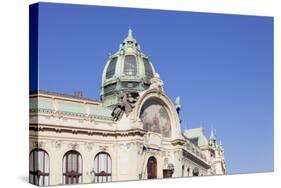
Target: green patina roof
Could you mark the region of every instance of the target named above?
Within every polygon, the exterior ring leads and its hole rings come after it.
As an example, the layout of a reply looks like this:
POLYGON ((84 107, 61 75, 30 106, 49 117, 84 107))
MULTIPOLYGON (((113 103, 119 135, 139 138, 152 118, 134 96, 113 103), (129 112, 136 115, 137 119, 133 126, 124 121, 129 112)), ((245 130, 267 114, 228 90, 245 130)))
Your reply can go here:
POLYGON ((60 101, 56 104, 58 104, 58 111, 70 112, 77 113, 85 114, 86 112, 86 110, 85 105, 81 104, 78 103, 78 104, 71 102, 66 102, 60 101))
POLYGON ((111 119, 111 111, 108 109, 101 106, 96 107, 92 106, 88 108, 90 108, 90 114, 92 115, 101 116, 110 117, 111 119))
POLYGON ((203 132, 203 129, 201 128, 195 128, 193 129, 189 129, 184 132, 184 136, 185 136, 190 139, 198 139, 198 145, 199 147, 208 145, 208 140, 205 136, 203 132))
POLYGON ((117 52, 110 56, 104 68, 102 76, 101 92, 100 92, 102 104, 105 107, 112 107, 118 103, 119 99, 119 95, 125 91, 130 92, 138 92, 146 90, 149 86, 151 84, 150 79, 154 77, 156 72, 149 56, 147 56, 141 52, 140 45, 134 37, 131 29, 129 29, 128 35, 123 41, 120 45, 119 49, 117 52))
MULTIPOLYGON (((106 118, 107 119, 111 119, 111 112, 112 111, 107 108, 101 106, 88 104, 87 105, 85 104, 77 102, 60 100, 56 99, 57 111, 78 114, 87 114, 87 107, 88 105, 89 111, 89 115, 95 116, 97 118, 101 117, 102 119, 106 118)), ((31 98, 29 101, 29 109, 34 109, 55 110, 54 105, 51 99, 40 97, 38 98, 31 98)))
POLYGON ((31 109, 35 109, 39 108, 40 110, 40 108, 43 109, 54 110, 54 108, 51 100, 50 99, 34 98, 35 99, 30 99, 29 102, 29 108, 31 109))

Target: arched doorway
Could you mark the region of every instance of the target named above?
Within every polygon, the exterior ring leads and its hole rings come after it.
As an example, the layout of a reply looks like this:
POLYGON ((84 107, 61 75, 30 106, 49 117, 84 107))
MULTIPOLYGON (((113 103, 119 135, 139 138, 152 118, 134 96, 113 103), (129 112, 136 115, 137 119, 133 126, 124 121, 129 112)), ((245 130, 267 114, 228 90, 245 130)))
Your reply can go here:
POLYGON ((147 166, 147 178, 150 179, 156 179, 157 177, 157 161, 155 157, 151 157, 148 159, 147 166))

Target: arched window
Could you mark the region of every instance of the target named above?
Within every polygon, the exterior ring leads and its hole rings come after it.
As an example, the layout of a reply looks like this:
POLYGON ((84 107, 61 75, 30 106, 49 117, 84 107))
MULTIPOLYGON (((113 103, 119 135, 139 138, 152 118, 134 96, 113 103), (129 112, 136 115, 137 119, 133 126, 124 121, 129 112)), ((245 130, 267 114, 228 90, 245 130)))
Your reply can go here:
POLYGON ((117 57, 113 57, 115 58, 112 58, 107 68, 106 75, 106 79, 108 79, 112 77, 113 77, 113 76, 115 73, 116 65, 117 61, 117 57))
POLYGON ((136 57, 132 55, 127 55, 125 56, 124 67, 124 73, 125 75, 134 76, 137 74, 137 68, 136 57))
POLYGON ((41 149, 35 149, 30 152, 29 161, 29 182, 38 186, 48 186, 49 184, 49 157, 46 151, 45 151, 41 149))
POLYGON ((81 156, 77 151, 71 150, 66 153, 63 158, 63 183, 66 184, 73 184, 82 183, 82 160, 81 156))
POLYGON ((197 167, 195 167, 192 172, 193 174, 193 176, 199 176, 199 168, 197 167))
POLYGON ((112 169, 111 158, 109 154, 104 152, 101 152, 96 155, 94 160, 94 164, 95 180, 97 182, 107 182, 111 181, 112 173, 112 169))
POLYGON ((145 70, 145 74, 148 78, 152 78, 153 76, 153 71, 148 59, 147 58, 143 58, 144 66, 145 70))
POLYGON ((184 165, 182 165, 182 177, 184 177, 184 165))
POLYGON ((148 159, 147 166, 147 178, 150 179, 156 179, 157 177, 157 159, 156 161, 155 157, 151 157, 148 159))

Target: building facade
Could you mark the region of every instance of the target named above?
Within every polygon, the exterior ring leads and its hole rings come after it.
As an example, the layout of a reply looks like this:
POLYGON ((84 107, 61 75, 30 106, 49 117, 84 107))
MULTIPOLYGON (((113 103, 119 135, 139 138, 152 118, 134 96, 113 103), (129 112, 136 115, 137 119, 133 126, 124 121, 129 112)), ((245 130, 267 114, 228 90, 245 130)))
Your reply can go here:
POLYGON ((140 46, 130 30, 128 35, 120 45, 119 50, 114 54, 110 56, 102 74, 101 93, 101 101, 84 98, 80 93, 69 95, 45 91, 30 92, 30 135, 29 182, 40 186, 83 183, 97 183, 101 182, 163 178, 213 175, 226 173, 223 146, 217 143, 213 130, 208 140, 204 134, 202 128, 191 129, 181 132, 179 115, 180 111, 180 101, 178 97, 174 103, 166 94, 163 82, 153 66, 149 57, 142 53, 140 46))

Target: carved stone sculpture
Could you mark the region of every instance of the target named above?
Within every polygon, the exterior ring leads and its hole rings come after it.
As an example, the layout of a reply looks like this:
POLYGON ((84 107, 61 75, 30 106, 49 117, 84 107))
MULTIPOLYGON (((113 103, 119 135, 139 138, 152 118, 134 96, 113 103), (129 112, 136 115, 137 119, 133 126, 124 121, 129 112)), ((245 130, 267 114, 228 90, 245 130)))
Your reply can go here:
POLYGON ((154 77, 150 79, 151 84, 149 88, 150 89, 156 89, 162 91, 163 91, 163 85, 164 85, 162 80, 161 80, 159 75, 157 72, 154 77))
POLYGON ((120 103, 118 103, 114 108, 111 114, 113 121, 118 121, 122 117, 124 112, 124 108, 122 104, 120 103))
POLYGON ((127 117, 129 117, 128 116, 135 106, 135 104, 139 97, 138 93, 131 93, 123 92, 120 97, 120 101, 118 103, 114 108, 111 115, 112 115, 113 120, 116 121, 120 120, 124 113, 125 113, 127 117))

